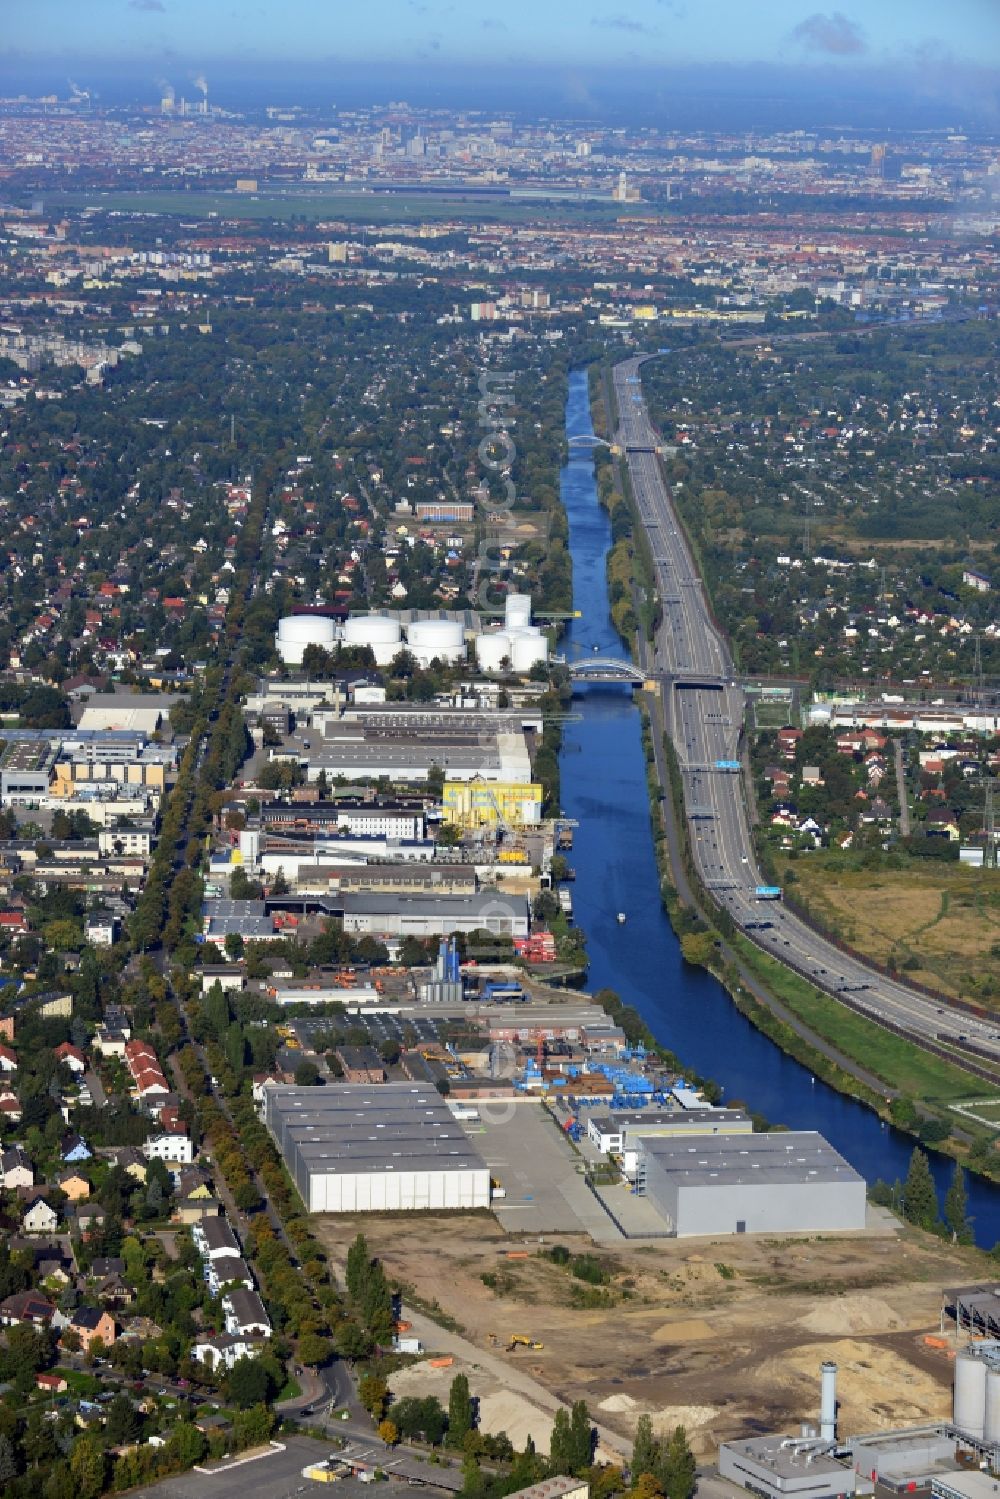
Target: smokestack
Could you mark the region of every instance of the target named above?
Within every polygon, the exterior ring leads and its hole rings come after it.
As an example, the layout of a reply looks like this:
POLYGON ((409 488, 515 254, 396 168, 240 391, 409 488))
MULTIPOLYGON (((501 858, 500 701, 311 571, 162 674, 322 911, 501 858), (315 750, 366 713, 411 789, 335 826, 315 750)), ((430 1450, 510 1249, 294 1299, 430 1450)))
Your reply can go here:
POLYGON ((836 1439, 837 1399, 837 1363, 825 1360, 821 1365, 821 1391, 820 1432, 822 1440, 833 1443, 836 1439))

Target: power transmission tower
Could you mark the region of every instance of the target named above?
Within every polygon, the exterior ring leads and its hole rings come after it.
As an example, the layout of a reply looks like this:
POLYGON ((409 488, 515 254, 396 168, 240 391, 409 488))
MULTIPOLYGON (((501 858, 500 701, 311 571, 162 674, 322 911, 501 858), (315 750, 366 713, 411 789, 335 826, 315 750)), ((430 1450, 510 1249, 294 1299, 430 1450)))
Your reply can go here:
POLYGON ((974 690, 977 703, 982 703, 984 696, 984 684, 981 643, 981 636, 978 632, 974 638, 974 663, 973 668, 974 690))

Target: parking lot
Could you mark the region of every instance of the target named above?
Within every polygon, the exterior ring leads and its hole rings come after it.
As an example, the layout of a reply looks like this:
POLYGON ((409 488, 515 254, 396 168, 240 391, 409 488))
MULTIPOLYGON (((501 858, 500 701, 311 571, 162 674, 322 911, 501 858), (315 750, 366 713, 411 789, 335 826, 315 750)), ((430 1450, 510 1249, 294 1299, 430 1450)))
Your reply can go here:
POLYGON ((464 1126, 507 1195, 493 1203, 493 1210, 501 1225, 510 1232, 546 1232, 585 1233, 602 1242, 621 1242, 621 1235, 585 1183, 582 1173, 583 1160, 541 1103, 531 1101, 479 1103, 480 1122, 464 1126))
MULTIPOLYGON (((324 1461, 333 1450, 330 1444, 307 1437, 292 1436, 263 1456, 235 1460, 209 1472, 193 1471, 173 1477, 138 1491, 138 1499, 287 1499, 311 1493, 318 1499, 326 1487, 301 1475, 307 1465, 324 1461)), ((349 1476, 337 1481, 336 1490, 338 1499, 360 1499, 371 1494, 371 1485, 349 1476)), ((412 1487, 404 1480, 391 1478, 377 1487, 380 1496, 401 1495, 412 1487)))

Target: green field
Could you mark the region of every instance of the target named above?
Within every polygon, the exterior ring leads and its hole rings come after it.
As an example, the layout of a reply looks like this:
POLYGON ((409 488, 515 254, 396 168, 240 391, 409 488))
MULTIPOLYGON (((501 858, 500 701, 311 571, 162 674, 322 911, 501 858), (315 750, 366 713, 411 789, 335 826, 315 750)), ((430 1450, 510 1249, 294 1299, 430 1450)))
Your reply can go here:
POLYGON ((983 1081, 863 1018, 819 991, 777 961, 760 952, 745 938, 738 936, 731 943, 772 994, 820 1037, 846 1056, 884 1080, 888 1086, 930 1105, 944 1106, 983 1096, 983 1081))
POLYGON ((628 214, 659 215, 647 204, 626 205, 604 200, 577 202, 555 199, 464 198, 456 194, 364 193, 332 190, 246 193, 197 190, 96 191, 55 193, 46 203, 51 209, 79 211, 88 207, 108 212, 228 219, 320 220, 335 219, 368 223, 465 222, 480 224, 546 222, 567 223, 608 223, 628 214))

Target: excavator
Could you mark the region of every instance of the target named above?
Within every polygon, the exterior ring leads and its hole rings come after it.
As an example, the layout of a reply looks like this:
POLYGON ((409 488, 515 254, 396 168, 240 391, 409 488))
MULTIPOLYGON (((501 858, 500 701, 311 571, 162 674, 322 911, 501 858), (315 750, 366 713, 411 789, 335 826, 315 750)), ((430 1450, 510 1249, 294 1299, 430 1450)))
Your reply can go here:
POLYGON ((519 1347, 524 1347, 533 1351, 541 1351, 544 1347, 543 1343, 532 1339, 523 1335, 512 1335, 505 1351, 513 1351, 519 1347))

